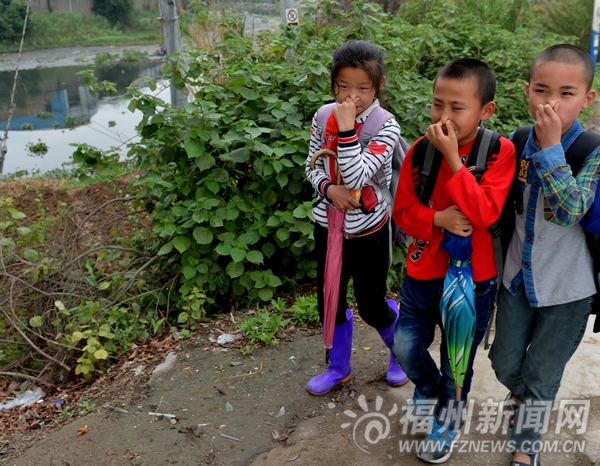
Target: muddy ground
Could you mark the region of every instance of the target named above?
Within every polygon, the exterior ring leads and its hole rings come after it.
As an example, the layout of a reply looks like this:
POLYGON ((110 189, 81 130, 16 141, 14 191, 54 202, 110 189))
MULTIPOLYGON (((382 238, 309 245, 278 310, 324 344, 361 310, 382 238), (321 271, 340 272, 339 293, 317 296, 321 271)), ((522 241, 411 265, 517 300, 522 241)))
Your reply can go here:
MULTIPOLYGON (((310 396, 304 389, 306 381, 325 367, 320 333, 315 329, 288 329, 277 346, 255 350, 252 355, 244 356, 237 350, 214 343, 222 331, 236 331, 231 319, 240 320, 241 314, 223 317, 189 340, 179 342, 168 359, 172 362, 166 369, 152 371, 152 367, 132 356, 114 379, 82 390, 82 397, 93 401, 98 406, 94 412, 55 428, 41 426, 35 431, 4 439, 15 451, 0 460, 0 464, 24 466, 127 465, 251 465, 272 466, 289 464, 344 465, 423 465, 412 453, 400 453, 400 442, 423 439, 424 433, 404 433, 403 408, 413 389, 412 382, 397 388, 390 388, 383 378, 387 360, 384 346, 375 331, 355 317, 355 331, 352 380, 323 397, 310 396), (77 436, 79 429, 87 429, 87 434, 77 436), (158 412, 169 417, 149 414, 158 412)), ((492 441, 509 439, 499 431, 495 435, 480 433, 472 426, 459 447, 447 464, 452 465, 509 465, 510 453, 467 453, 468 449, 492 441)), ((545 465, 593 465, 593 460, 585 453, 549 453, 543 457, 545 465)), ((600 400, 594 398, 588 429, 600 430, 600 400)), ((562 442, 584 438, 570 433, 558 435, 549 432, 545 438, 562 442)), ((482 351, 479 357, 483 362, 487 355, 482 351)))

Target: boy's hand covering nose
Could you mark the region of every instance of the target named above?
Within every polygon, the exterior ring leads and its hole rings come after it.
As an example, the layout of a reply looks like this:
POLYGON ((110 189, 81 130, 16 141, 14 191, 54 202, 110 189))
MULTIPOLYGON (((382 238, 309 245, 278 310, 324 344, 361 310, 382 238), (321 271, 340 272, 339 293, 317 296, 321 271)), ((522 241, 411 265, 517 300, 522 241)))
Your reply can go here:
POLYGON ((458 153, 458 141, 453 123, 449 120, 444 124, 440 121, 428 127, 427 133, 427 137, 432 144, 443 154, 453 172, 456 173, 463 165, 458 153))
POLYGON ((559 104, 557 101, 553 107, 548 104, 542 105, 538 105, 536 113, 535 134, 538 144, 541 149, 545 149, 554 145, 562 143, 561 142, 562 125, 559 114, 559 104))

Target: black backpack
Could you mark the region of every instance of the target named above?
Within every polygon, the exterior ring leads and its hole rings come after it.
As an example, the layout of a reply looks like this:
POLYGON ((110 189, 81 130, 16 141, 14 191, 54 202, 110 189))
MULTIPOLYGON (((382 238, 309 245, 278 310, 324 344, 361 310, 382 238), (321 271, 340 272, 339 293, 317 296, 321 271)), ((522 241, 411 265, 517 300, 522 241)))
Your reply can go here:
MULTIPOLYGON (((565 158, 570 167, 574 177, 579 173, 586 159, 594 150, 600 146, 600 135, 589 131, 585 131, 579 135, 577 139, 572 143, 565 153, 565 158)), ((523 200, 518 186, 516 174, 515 175, 509 196, 510 202, 506 202, 505 207, 508 207, 501 218, 504 228, 510 229, 514 229, 515 216, 515 209, 522 209, 523 200)), ((597 291, 600 291, 600 284, 598 281, 598 275, 600 271, 600 238, 592 233, 585 232, 587 244, 594 262, 594 277, 597 291)), ((517 161, 520 161, 521 155, 529 136, 531 130, 531 126, 525 126, 516 130, 513 136, 512 141, 515 147, 517 161)), ((597 333, 600 332, 600 295, 597 293, 594 297, 591 313, 596 315, 593 332, 597 333)), ((505 246, 508 248, 509 237, 505 246)), ((504 254, 507 253, 503 246, 504 254)))
MULTIPOLYGON (((413 147, 412 167, 413 179, 416 192, 423 205, 427 206, 431 197, 439 171, 443 155, 425 137, 413 147)), ((465 166, 474 168, 472 172, 479 183, 484 173, 487 163, 492 156, 498 155, 500 148, 500 134, 484 128, 480 127, 465 166)), ((500 219, 505 215, 505 209, 510 212, 506 202, 499 219, 488 229, 492 235, 496 267, 498 274, 498 285, 495 298, 496 301, 502 280, 504 260, 512 232, 512 230, 506 230, 500 219)), ((494 317, 493 311, 489 318, 485 336, 485 349, 489 349, 489 333, 494 317)), ((509 223, 506 228, 511 228, 509 223)))

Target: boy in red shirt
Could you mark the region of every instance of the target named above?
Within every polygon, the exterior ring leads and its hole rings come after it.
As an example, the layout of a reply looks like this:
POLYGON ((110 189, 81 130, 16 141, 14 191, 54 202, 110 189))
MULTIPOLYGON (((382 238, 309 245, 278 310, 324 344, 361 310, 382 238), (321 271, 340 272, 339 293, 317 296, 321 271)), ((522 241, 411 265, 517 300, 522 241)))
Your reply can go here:
POLYGON ((396 358, 416 386, 411 404, 416 405, 427 400, 435 402, 432 425, 428 435, 419 448, 418 457, 427 462, 439 464, 448 460, 462 424, 461 416, 456 416, 455 391, 455 387, 447 356, 445 341, 441 345, 441 366, 439 370, 428 350, 434 338, 435 326, 440 324, 440 301, 449 258, 447 252, 440 246, 445 230, 463 237, 470 236, 473 250, 471 258, 475 288, 476 330, 462 392, 461 403, 465 403, 471 386, 476 348, 483 338, 494 303, 497 281, 492 236, 488 229, 499 217, 513 178, 515 165, 515 151, 511 142, 502 137, 487 162, 485 172, 478 183, 466 164, 481 122, 491 117, 495 110, 494 98, 496 82, 493 72, 485 63, 474 59, 458 59, 444 66, 438 73, 434 82, 431 115, 433 123, 427 130, 426 139, 443 155, 433 189, 427 206, 420 201, 419 166, 413 167, 413 158, 424 151, 423 137, 416 141, 410 149, 403 164, 392 217, 403 230, 414 238, 407 255, 407 274, 400 293, 400 315, 396 325, 393 348, 396 358))

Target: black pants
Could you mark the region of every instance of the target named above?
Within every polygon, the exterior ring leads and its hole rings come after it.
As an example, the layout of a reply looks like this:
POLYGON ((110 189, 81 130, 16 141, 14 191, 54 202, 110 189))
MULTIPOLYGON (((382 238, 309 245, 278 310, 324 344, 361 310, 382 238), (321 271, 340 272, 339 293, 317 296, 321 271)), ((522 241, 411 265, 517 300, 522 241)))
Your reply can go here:
MULTIPOLYGON (((346 322, 347 292, 349 280, 353 278, 354 291, 360 316, 369 325, 377 329, 384 329, 390 327, 394 322, 396 314, 387 304, 385 299, 387 290, 386 282, 388 270, 389 240, 389 222, 383 227, 374 233, 356 238, 344 238, 342 253, 342 268, 340 276, 335 278, 340 280, 339 298, 336 319, 336 325, 346 322)), ((315 223, 314 239, 317 256, 317 290, 319 314, 322 322, 324 313, 324 295, 323 291, 325 266, 327 250, 327 241, 328 229, 315 223)))

